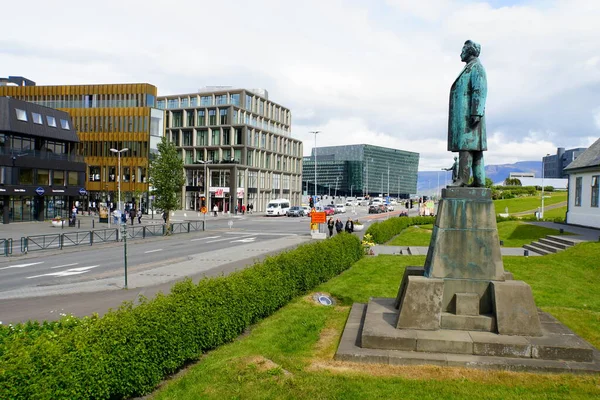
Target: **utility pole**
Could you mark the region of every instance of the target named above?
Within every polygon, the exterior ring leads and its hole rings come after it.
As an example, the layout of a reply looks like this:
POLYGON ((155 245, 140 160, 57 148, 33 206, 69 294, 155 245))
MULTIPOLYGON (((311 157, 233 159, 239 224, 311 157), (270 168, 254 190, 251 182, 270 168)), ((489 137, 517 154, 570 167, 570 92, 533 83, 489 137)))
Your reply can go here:
POLYGON ((315 193, 314 191, 315 199, 315 203, 316 205, 317 189, 317 134, 321 132, 322 131, 311 131, 308 133, 313 133, 315 137, 314 156, 314 175, 315 183, 314 181, 315 193))
POLYGON ((387 178, 387 195, 389 198, 390 194, 389 179, 389 175, 390 169, 389 171, 389 166, 388 164, 387 175, 388 175, 387 178))

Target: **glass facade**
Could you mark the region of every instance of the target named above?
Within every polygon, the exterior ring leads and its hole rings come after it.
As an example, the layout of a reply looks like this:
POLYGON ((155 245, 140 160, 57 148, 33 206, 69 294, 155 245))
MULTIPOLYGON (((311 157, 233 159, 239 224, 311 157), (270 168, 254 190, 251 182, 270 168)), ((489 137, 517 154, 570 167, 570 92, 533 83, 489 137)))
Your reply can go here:
MULTIPOLYGON (((404 197, 417 192, 417 173, 420 154, 401 150, 370 145, 349 145, 345 146, 322 147, 316 149, 317 171, 317 194, 334 194, 337 187, 337 194, 346 196, 385 195, 404 197)), ((313 149, 311 157, 304 157, 302 170, 303 190, 310 194, 314 194, 315 165, 314 161, 315 149, 313 149)))

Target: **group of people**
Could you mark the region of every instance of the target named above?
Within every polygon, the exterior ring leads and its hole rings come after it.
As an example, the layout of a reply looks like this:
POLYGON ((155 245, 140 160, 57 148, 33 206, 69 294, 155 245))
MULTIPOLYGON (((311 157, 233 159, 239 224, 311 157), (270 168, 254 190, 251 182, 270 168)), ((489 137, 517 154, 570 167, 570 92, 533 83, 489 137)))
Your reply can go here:
POLYGON ((133 208, 124 210, 126 212, 122 212, 116 208, 113 212, 113 223, 118 224, 120 218, 120 222, 124 224, 129 220, 133 226, 136 216, 139 224, 141 224, 142 214, 143 216, 141 209, 136 210, 133 208))
POLYGON ((344 224, 339 218, 334 222, 333 218, 331 216, 327 222, 327 226, 329 231, 329 236, 332 237, 333 235, 333 230, 335 227, 337 234, 341 233, 342 229, 344 229, 348 233, 352 233, 354 230, 354 223, 349 217, 345 225, 344 224))

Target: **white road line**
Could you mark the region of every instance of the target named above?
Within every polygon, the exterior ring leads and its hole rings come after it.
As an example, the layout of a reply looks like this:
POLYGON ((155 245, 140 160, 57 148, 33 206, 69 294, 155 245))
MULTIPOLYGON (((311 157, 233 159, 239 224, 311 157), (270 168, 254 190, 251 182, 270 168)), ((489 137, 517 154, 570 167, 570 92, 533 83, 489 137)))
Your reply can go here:
POLYGON ((248 238, 236 240, 231 241, 230 243, 239 242, 245 243, 254 242, 255 239, 256 241, 256 237, 250 237, 248 238))
MULTIPOLYGON (((267 236, 298 236, 298 234, 290 233, 278 233, 258 232, 245 232, 244 230, 243 234, 244 233, 248 235, 267 236)), ((236 232, 225 232, 225 234, 236 235, 240 235, 239 234, 243 232, 236 232)))
MULTIPOLYGON (((229 241, 233 238, 225 238, 221 239, 209 241, 205 242, 208 244, 209 243, 214 243, 224 241, 229 241)), ((247 234, 249 235, 244 235, 238 237, 240 238, 240 239, 245 237, 252 236, 251 234, 247 234)), ((239 233, 237 234, 239 235, 239 233)))
POLYGON ((52 267, 49 269, 54 269, 66 267, 77 265, 79 264, 77 263, 74 263, 70 264, 63 265, 52 267))
POLYGON ((94 265, 92 266, 75 268, 57 272, 38 275, 27 277, 27 279, 29 279, 47 276, 52 276, 61 277, 82 274, 88 272, 89 270, 100 266, 101 265, 94 265))
POLYGON ((156 250, 145 251, 144 254, 152 253, 161 251, 164 249, 154 249, 156 250))
POLYGON ((0 269, 1 270, 13 268, 22 268, 39 264, 42 264, 43 262, 43 261, 41 262, 29 263, 25 264, 21 264, 9 266, 1 268, 0 269))
POLYGON ((192 239, 189 241, 196 241, 210 239, 214 239, 222 237, 220 236, 211 236, 209 237, 208 237, 192 239))

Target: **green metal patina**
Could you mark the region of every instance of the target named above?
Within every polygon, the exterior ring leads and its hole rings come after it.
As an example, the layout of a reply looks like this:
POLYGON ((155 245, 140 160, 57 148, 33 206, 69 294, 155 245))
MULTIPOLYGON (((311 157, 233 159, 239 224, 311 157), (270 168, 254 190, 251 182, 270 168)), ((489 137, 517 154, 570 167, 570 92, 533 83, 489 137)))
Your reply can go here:
POLYGON ((466 186, 469 180, 471 168, 473 172, 473 182, 471 186, 478 187, 485 187, 485 176, 483 156, 483 151, 487 150, 485 111, 485 105, 487 94, 487 82, 485 70, 479 60, 480 45, 467 39, 461 53, 461 60, 467 63, 451 87, 449 105, 448 140, 448 151, 459 152, 459 164, 457 180, 450 186, 466 186))

